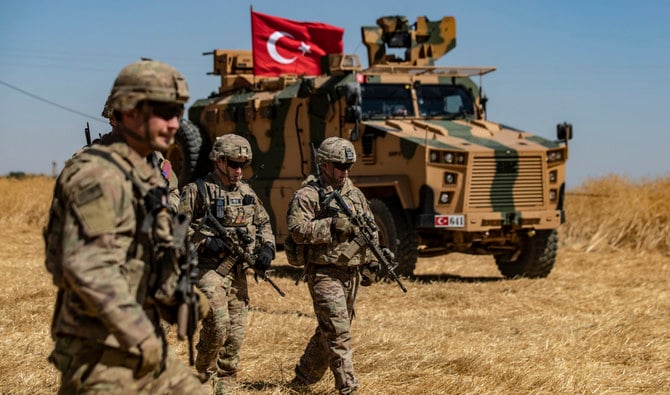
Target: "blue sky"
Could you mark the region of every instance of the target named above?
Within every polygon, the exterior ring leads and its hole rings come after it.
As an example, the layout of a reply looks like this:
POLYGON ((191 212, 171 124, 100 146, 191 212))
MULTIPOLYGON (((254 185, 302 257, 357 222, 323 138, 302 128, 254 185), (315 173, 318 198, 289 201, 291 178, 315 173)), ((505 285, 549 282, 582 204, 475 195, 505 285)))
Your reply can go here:
POLYGON ((498 70, 482 79, 489 99, 487 118, 553 139, 556 124, 567 120, 575 126, 568 165, 568 188, 576 187, 588 179, 616 174, 634 179, 665 177, 669 171, 670 130, 665 116, 670 103, 670 2, 649 0, 634 3, 619 0, 509 1, 321 1, 307 0, 275 1, 222 1, 118 0, 113 2, 8 0, 0 1, 0 175, 13 171, 50 174, 54 160, 59 168, 70 155, 84 144, 83 128, 88 121, 95 136, 109 129, 99 116, 115 76, 122 67, 143 57, 164 61, 178 68, 186 76, 193 99, 205 97, 218 88, 218 78, 206 74, 212 70, 212 58, 201 54, 214 49, 251 49, 249 5, 260 12, 300 21, 324 22, 344 28, 345 53, 357 53, 366 65, 365 47, 360 43, 360 25, 374 25, 377 18, 384 15, 406 15, 412 23, 421 14, 434 21, 449 14, 456 17, 458 46, 437 63, 441 65, 466 66, 495 66, 498 70), (59 106, 40 101, 13 88, 34 94, 59 106))

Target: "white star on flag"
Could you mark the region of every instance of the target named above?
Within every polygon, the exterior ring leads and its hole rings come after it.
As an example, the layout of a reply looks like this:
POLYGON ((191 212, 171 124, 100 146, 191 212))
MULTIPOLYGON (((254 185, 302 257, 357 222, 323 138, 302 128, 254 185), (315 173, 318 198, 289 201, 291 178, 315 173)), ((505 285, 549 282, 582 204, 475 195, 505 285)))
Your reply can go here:
POLYGON ((302 52, 303 56, 307 53, 312 51, 309 49, 311 48, 309 44, 308 46, 303 40, 300 45, 298 49, 302 52))

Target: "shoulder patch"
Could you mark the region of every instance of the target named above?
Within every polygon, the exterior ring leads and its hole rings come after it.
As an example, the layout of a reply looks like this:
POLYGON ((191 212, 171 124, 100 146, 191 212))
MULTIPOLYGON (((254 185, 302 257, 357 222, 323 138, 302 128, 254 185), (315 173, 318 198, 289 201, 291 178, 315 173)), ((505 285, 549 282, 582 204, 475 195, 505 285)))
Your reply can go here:
POLYGON ((170 160, 164 159, 161 165, 161 173, 164 178, 169 181, 171 178, 172 172, 172 168, 170 160))
POLYGON ((115 228, 115 213, 111 200, 105 196, 99 183, 95 183, 86 186, 81 190, 73 192, 73 209, 82 226, 84 233, 88 236, 92 237, 107 233, 113 232, 115 228))
POLYGON ((76 205, 83 205, 92 201, 102 196, 102 190, 99 184, 95 182, 95 184, 89 186, 84 189, 79 191, 75 194, 74 199, 76 205))

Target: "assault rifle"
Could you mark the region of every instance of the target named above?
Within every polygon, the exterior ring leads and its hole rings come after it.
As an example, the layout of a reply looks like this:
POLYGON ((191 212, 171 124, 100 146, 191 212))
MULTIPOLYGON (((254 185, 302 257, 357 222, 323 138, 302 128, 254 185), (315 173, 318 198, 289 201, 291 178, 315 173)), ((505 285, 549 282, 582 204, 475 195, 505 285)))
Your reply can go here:
POLYGON ((285 293, 268 275, 269 271, 262 271, 255 268, 255 257, 244 248, 253 240, 247 233, 245 228, 239 228, 235 231, 224 228, 218 220, 212 215, 211 210, 207 210, 204 218, 217 235, 222 244, 222 248, 239 262, 242 262, 244 270, 249 269, 254 270, 254 277, 258 283, 258 277, 267 282, 278 292, 280 296, 284 297, 285 293), (235 242, 236 237, 244 242, 242 243, 235 242))
POLYGON ((361 247, 363 242, 378 260, 384 270, 399 286, 403 292, 407 292, 407 290, 394 270, 397 265, 386 254, 375 240, 374 235, 378 229, 373 219, 361 214, 355 216, 347 205, 338 191, 334 189, 326 198, 323 204, 327 207, 332 199, 335 201, 341 210, 354 226, 358 227, 358 235, 354 237, 353 242, 358 243, 361 247))
POLYGON ((392 262, 375 240, 374 235, 378 229, 373 219, 367 217, 362 215, 354 215, 342 198, 341 194, 336 190, 330 191, 326 197, 323 186, 321 183, 321 170, 319 164, 316 159, 318 152, 313 142, 311 145, 312 150, 313 162, 315 165, 315 174, 319 187, 319 197, 322 202, 322 207, 328 207, 330 201, 335 200, 337 204, 345 215, 358 230, 358 236, 354 238, 354 242, 360 241, 366 245, 377 259, 385 271, 400 287, 403 292, 407 292, 407 290, 393 269, 398 265, 392 262))
POLYGON ((198 305, 199 301, 199 295, 195 293, 194 288, 197 284, 198 270, 198 260, 197 251, 192 243, 188 241, 186 235, 189 221, 186 221, 184 215, 179 215, 175 220, 175 248, 177 252, 180 273, 177 286, 176 295, 178 305, 177 316, 177 335, 179 340, 188 340, 189 356, 189 362, 192 367, 195 361, 194 357, 193 342, 199 319, 198 305))

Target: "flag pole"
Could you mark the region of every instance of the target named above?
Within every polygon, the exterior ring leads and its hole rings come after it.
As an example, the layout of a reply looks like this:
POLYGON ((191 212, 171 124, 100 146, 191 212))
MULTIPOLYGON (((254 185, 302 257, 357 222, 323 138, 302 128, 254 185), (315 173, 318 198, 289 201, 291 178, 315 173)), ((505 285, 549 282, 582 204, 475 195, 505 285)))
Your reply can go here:
MULTIPOLYGON (((250 16, 252 39, 252 47, 251 45, 252 51, 252 64, 254 59, 253 52, 253 45, 254 33, 253 14, 253 6, 254 5, 250 4, 250 16)), ((256 82, 255 78, 255 74, 252 67, 252 78, 253 84, 255 87, 256 82)))

